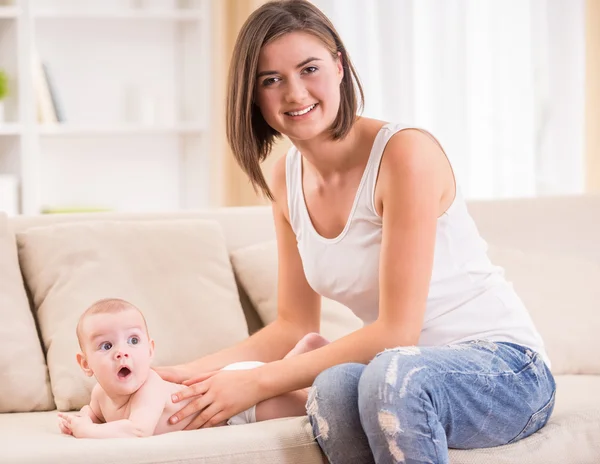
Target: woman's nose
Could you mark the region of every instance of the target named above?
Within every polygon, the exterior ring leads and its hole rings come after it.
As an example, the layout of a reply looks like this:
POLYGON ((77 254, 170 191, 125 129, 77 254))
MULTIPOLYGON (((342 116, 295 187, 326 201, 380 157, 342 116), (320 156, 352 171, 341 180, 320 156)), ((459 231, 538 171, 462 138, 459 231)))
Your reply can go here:
POLYGON ((305 85, 299 77, 288 80, 288 84, 286 90, 286 95, 285 95, 287 103, 300 103, 304 102, 307 92, 305 85))

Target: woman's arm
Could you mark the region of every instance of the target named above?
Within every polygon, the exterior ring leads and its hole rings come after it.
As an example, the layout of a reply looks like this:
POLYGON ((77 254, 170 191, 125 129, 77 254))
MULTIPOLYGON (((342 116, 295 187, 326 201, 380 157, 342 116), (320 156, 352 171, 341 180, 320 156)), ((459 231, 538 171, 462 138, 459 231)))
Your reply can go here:
POLYGON ((213 424, 238 413, 251 405, 278 395, 310 386, 318 374, 334 365, 350 362, 367 363, 378 353, 388 348, 417 345, 421 331, 433 265, 437 221, 448 190, 454 188, 454 181, 447 160, 439 147, 426 135, 412 131, 404 131, 394 135, 388 144, 380 169, 377 190, 378 206, 383 218, 383 230, 380 254, 380 288, 379 317, 374 323, 314 351, 273 362, 249 371, 222 372, 193 385, 188 391, 179 393, 179 400, 199 395, 176 415, 179 420, 196 411, 203 410, 192 422, 193 427, 213 424), (243 398, 239 391, 246 392, 243 398))
POLYGON ((168 367, 155 369, 164 379, 179 383, 207 372, 216 371, 231 363, 250 360, 268 362, 282 359, 296 344, 303 336, 310 332, 318 332, 320 328, 320 296, 311 288, 306 279, 297 247, 294 233, 288 220, 288 214, 285 174, 285 157, 281 157, 275 164, 272 179, 272 191, 276 199, 272 204, 278 250, 278 316, 276 320, 247 339, 235 345, 182 366, 176 366, 177 374, 168 367))
POLYGON ((317 350, 257 368, 257 376, 266 397, 270 397, 311 385, 318 374, 329 367, 346 362, 368 363, 377 353, 392 347, 417 345, 422 327, 433 264, 437 221, 438 216, 445 211, 444 203, 454 196, 454 178, 447 159, 441 148, 426 135, 417 131, 402 131, 391 138, 381 164, 377 187, 378 208, 382 215, 383 226, 380 256, 380 280, 379 317, 374 323, 317 350))

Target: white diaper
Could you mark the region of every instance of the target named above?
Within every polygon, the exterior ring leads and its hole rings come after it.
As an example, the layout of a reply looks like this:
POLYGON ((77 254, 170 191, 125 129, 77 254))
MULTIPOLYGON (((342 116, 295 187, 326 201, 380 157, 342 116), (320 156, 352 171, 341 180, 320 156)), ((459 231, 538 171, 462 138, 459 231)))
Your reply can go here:
MULTIPOLYGON (((228 425, 238 425, 252 423, 256 422, 256 407, 254 404, 252 407, 230 418, 227 422, 228 425)), ((243 370, 252 369, 263 365, 263 362, 253 361, 246 361, 234 363, 226 366, 221 370, 243 370)))

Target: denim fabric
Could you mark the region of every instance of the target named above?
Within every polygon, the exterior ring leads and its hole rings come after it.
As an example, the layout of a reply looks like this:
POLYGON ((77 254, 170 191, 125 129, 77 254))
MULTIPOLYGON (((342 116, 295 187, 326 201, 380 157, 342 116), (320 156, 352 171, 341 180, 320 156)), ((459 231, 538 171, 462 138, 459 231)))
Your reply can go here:
POLYGON ((491 447, 515 442, 534 433, 546 424, 554 408, 556 386, 553 376, 539 355, 528 348, 512 343, 476 340, 464 343, 435 347, 401 347, 380 352, 369 364, 342 364, 326 370, 317 377, 309 395, 307 411, 318 442, 331 464, 368 463, 445 464, 449 462, 448 448, 469 449, 491 447))

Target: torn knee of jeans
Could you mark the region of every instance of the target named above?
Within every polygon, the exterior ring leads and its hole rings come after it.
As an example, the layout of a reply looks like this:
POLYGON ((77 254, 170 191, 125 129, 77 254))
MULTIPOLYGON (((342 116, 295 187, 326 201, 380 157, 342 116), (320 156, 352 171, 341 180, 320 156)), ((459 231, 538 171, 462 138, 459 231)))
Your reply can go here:
POLYGON ((390 453, 394 458, 396 462, 404 462, 404 454, 399 447, 395 438, 398 434, 403 433, 398 419, 394 413, 385 410, 381 410, 378 415, 378 419, 381 429, 386 437, 386 439, 390 453))
POLYGON ((313 415, 314 411, 318 411, 318 406, 316 402, 316 393, 317 391, 315 386, 312 386, 309 390, 308 396, 306 404, 306 410, 308 415, 313 415))
POLYGON ((472 348, 468 345, 463 343, 457 343, 453 344, 450 344, 445 346, 447 349, 457 351, 462 351, 471 349, 472 348))
POLYGON ((402 398, 407 395, 408 388, 413 376, 420 371, 426 368, 426 366, 419 366, 411 369, 406 375, 403 380, 400 390, 399 394, 400 398, 402 398))
POLYGON ((495 343, 487 340, 476 340, 472 342, 472 346, 477 346, 487 350, 493 352, 497 351, 498 347, 499 346, 495 343))
POLYGON ((421 349, 417 346, 400 346, 395 348, 387 349, 383 353, 391 352, 399 354, 399 355, 412 356, 420 355, 421 353, 421 349))
POLYGON ((316 438, 320 437, 324 440, 327 440, 329 432, 329 426, 326 420, 320 415, 319 410, 317 392, 317 388, 314 386, 310 389, 306 405, 306 410, 308 415, 312 417, 313 422, 316 426, 318 430, 318 435, 316 438))
POLYGON ((395 386, 397 381, 398 361, 399 355, 394 355, 390 361, 387 367, 385 377, 385 383, 392 386, 395 386))
MULTIPOLYGON (((389 350, 387 350, 394 353, 386 367, 384 388, 380 390, 379 400, 384 400, 389 397, 391 401, 390 386, 394 394, 397 392, 397 386, 399 379, 399 365, 402 361, 399 359, 403 356, 414 356, 422 353, 419 348, 415 346, 412 347, 400 347, 389 350)), ((425 367, 423 366, 412 368, 403 379, 403 387, 402 391, 406 392, 406 387, 411 376, 425 367)))

